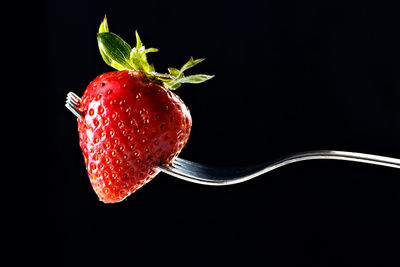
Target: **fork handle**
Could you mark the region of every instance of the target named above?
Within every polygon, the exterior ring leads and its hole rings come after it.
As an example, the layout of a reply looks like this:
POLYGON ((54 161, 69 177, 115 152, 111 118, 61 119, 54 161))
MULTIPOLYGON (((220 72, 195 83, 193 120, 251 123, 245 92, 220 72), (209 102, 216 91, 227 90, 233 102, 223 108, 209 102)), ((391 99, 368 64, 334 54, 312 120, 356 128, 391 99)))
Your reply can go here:
POLYGON ((375 155, 362 153, 342 151, 328 150, 317 150, 313 151, 309 151, 292 154, 288 156, 282 158, 274 163, 275 168, 280 167, 281 164, 285 165, 296 162, 300 161, 318 159, 327 159, 338 160, 351 161, 371 164, 383 166, 396 168, 400 168, 400 159, 389 157, 375 155))
POLYGON ((228 183, 233 184, 243 182, 249 180, 265 173, 286 165, 302 161, 318 159, 324 159, 337 160, 350 161, 370 164, 383 166, 388 167, 396 168, 400 169, 400 159, 363 153, 342 151, 330 150, 317 150, 311 151, 301 152, 289 155, 281 158, 266 165, 258 171, 253 174, 249 176, 230 180, 228 183))
POLYGON ((320 159, 340 160, 357 162, 383 166, 387 167, 398 168, 400 169, 400 159, 363 153, 329 150, 317 150, 311 151, 301 152, 289 155, 281 158, 273 162, 266 165, 258 171, 249 176, 230 180, 228 183, 233 184, 243 182, 249 180, 265 173, 286 165, 302 161, 320 159))
POLYGON ((204 165, 184 160, 189 167, 190 171, 186 169, 180 170, 163 166, 161 170, 176 177, 190 182, 207 185, 212 185, 219 186, 236 184, 244 182, 286 165, 307 160, 324 159, 349 161, 365 163, 400 169, 400 159, 363 153, 341 151, 329 150, 315 150, 291 154, 270 162, 253 166, 241 167, 239 171, 238 168, 228 168, 204 166, 204 165))

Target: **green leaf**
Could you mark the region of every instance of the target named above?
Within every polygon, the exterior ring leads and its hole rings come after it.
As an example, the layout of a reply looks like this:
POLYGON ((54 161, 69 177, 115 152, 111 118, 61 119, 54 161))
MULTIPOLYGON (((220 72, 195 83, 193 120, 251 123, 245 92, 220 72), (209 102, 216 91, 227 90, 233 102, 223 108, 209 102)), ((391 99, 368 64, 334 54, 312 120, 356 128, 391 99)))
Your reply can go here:
POLYGON ((138 33, 136 29, 135 33, 136 39, 136 49, 139 50, 143 47, 143 45, 140 38, 138 33))
POLYGON ((178 69, 171 67, 169 68, 168 69, 169 72, 172 76, 177 77, 178 77, 180 71, 178 69))
POLYGON ((214 77, 214 75, 198 74, 196 75, 192 75, 176 79, 176 78, 173 79, 169 81, 165 81, 164 84, 165 86, 171 90, 174 90, 180 87, 182 83, 187 83, 196 84, 204 82, 214 77))
POLYGON ((101 50, 99 45, 99 50, 101 55, 103 59, 106 63, 107 64, 111 66, 112 66, 112 64, 113 60, 110 59, 102 50, 102 48, 101 50))
MULTIPOLYGON (((106 16, 105 16, 102 22, 99 27, 98 33, 109 32, 107 20, 106 16)), ((99 49, 101 55, 103 59, 108 65, 112 66, 113 64, 113 60, 108 57, 102 50, 102 49, 99 49)), ((98 47, 100 48, 100 46, 98 47)))
POLYGON ((153 71, 151 65, 148 63, 146 53, 143 49, 138 50, 135 48, 133 48, 130 53, 130 60, 132 64, 132 65, 135 69, 140 70, 146 72, 150 72, 154 71, 154 67, 153 66, 153 71))
MULTIPOLYGON (((108 32, 103 32, 98 34, 97 38, 100 51, 105 62, 111 66, 114 67, 118 66, 124 69, 134 69, 130 62, 131 47, 124 41, 118 36, 112 33, 108 32), (117 64, 113 64, 114 61, 117 64)), ((116 68, 119 69, 121 68, 116 68)))
POLYGON ((133 48, 130 53, 130 61, 133 67, 138 70, 147 72, 149 68, 149 64, 147 62, 146 54, 136 48, 133 48))
POLYGON ((98 33, 109 32, 109 30, 106 16, 105 16, 101 24, 100 25, 98 33))
POLYGON ((153 66, 148 63, 146 54, 152 52, 158 52, 158 49, 154 48, 145 49, 145 47, 141 41, 137 31, 135 32, 136 38, 136 47, 135 47, 130 51, 130 55, 129 57, 131 64, 135 69, 146 72, 154 72, 154 66, 153 66))
POLYGON ((145 53, 156 52, 160 51, 156 48, 147 48, 149 49, 145 49, 145 53))
POLYGON ((196 74, 198 75, 192 75, 181 78, 176 80, 175 83, 187 83, 196 84, 204 82, 214 77, 214 75, 196 74))
POLYGON ((183 65, 181 69, 180 68, 180 73, 178 74, 181 74, 186 70, 190 68, 191 68, 199 63, 200 63, 205 60, 204 59, 204 58, 199 59, 195 60, 194 61, 192 56, 189 61, 183 65))
POLYGON ((150 73, 155 72, 155 69, 153 64, 150 64, 149 67, 149 71, 150 73))
POLYGON ((174 90, 178 89, 181 85, 181 83, 176 83, 169 87, 170 90, 174 90))

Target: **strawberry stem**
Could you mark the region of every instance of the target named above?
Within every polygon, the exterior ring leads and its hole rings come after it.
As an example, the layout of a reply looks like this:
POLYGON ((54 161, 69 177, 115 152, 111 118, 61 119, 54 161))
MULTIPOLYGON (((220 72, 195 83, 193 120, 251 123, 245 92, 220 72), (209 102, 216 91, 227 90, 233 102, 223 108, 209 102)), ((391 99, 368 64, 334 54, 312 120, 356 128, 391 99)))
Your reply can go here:
POLYGON ((150 79, 160 83, 165 87, 171 90, 174 90, 178 88, 184 83, 190 83, 195 84, 204 82, 214 77, 214 75, 199 74, 187 76, 184 75, 184 71, 204 61, 204 58, 194 60, 191 56, 188 62, 183 65, 181 69, 171 68, 173 67, 168 68, 169 74, 157 73, 153 65, 148 63, 147 57, 147 53, 158 52, 158 49, 154 48, 150 48, 146 49, 141 40, 137 31, 135 32, 136 40, 136 47, 131 48, 130 45, 117 35, 108 31, 109 29, 106 16, 105 16, 99 28, 97 38, 99 50, 102 57, 106 64, 118 70, 137 70, 146 74, 150 79))

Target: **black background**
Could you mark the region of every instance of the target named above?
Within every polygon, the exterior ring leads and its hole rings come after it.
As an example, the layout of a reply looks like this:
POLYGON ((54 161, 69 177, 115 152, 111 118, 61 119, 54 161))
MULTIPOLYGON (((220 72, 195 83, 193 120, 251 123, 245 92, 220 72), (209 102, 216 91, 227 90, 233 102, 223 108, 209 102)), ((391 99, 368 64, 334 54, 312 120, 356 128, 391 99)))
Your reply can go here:
POLYGON ((203 84, 182 86, 177 93, 191 110, 193 121, 192 135, 181 154, 182 158, 215 165, 234 166, 261 163, 291 153, 316 149, 334 149, 400 157, 400 129, 399 46, 399 14, 394 5, 379 1, 356 2, 348 1, 226 1, 41 1, 40 19, 43 65, 46 69, 42 91, 47 100, 48 141, 47 194, 49 246, 42 252, 52 266, 151 266, 155 264, 222 265, 236 263, 244 265, 298 266, 303 264, 319 266, 333 265, 394 266, 400 264, 400 193, 399 170, 357 163, 328 161, 310 161, 284 167, 245 183, 226 187, 210 187, 193 184, 162 174, 121 203, 106 205, 99 201, 89 183, 79 146, 76 119, 64 106, 65 95, 70 91, 82 95, 88 83, 98 75, 113 70, 102 61, 97 47, 96 34, 103 16, 107 14, 110 30, 134 45, 134 31, 138 30, 145 46, 159 48, 160 52, 148 56, 159 72, 165 72, 169 66, 180 67, 191 56, 207 60, 187 73, 216 74, 215 78, 203 84))

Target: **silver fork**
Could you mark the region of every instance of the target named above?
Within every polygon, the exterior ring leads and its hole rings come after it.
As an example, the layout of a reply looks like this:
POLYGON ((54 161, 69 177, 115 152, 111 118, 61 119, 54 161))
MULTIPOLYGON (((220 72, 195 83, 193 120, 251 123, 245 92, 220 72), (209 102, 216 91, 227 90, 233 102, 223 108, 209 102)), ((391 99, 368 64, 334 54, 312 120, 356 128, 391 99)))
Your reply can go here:
MULTIPOLYGON (((285 156, 279 159, 266 163, 257 165, 241 167, 215 167, 193 162, 177 157, 169 164, 163 165, 158 167, 159 170, 175 177, 194 183, 209 185, 228 185, 241 183, 271 171, 289 164, 307 160, 322 159, 340 160, 358 162, 396 168, 400 169, 400 159, 369 154, 352 152, 329 150, 316 150, 297 153, 285 156)), ((75 94, 71 92, 67 94, 66 107, 78 118, 82 117, 79 108, 81 99, 75 94)))

